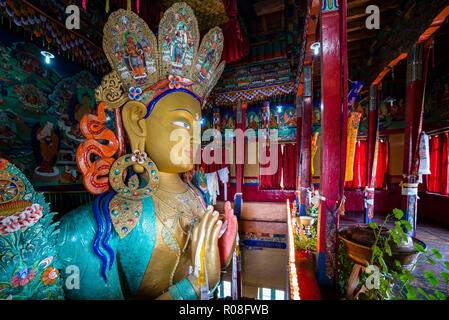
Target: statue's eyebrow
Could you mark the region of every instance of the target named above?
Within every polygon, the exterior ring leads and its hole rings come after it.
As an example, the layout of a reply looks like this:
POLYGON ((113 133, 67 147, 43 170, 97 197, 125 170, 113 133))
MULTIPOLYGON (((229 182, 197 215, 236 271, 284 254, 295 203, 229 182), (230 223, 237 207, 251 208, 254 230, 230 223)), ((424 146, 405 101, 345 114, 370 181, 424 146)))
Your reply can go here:
POLYGON ((176 108, 178 109, 174 109, 169 112, 171 112, 179 110, 181 110, 185 111, 189 113, 193 116, 192 112, 184 108, 176 108))

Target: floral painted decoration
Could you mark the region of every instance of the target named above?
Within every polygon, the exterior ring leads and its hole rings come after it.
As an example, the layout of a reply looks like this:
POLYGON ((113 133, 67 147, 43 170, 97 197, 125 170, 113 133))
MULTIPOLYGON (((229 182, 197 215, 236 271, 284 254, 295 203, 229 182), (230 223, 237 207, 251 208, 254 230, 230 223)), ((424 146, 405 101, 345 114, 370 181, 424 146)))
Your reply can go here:
POLYGON ((129 93, 128 95, 131 100, 133 100, 140 101, 141 99, 142 89, 137 87, 138 88, 132 87, 130 88, 129 89, 129 93))
POLYGON ((38 222, 41 217, 42 217, 42 213, 43 207, 38 204, 33 204, 21 212, 17 212, 14 214, 6 217, 0 216, 0 234, 5 236, 10 233, 15 232, 19 230, 22 230, 33 225, 38 222))
POLYGON ((10 282, 13 286, 13 288, 20 286, 24 287, 25 286, 30 282, 30 280, 34 279, 36 274, 34 270, 31 268, 24 268, 15 274, 14 274, 12 279, 10 282))
POLYGON ((0 220, 0 300, 59 300, 64 298, 61 276, 59 276, 60 260, 57 254, 57 224, 52 221, 54 214, 50 212, 50 208, 42 193, 36 193, 33 187, 20 170, 7 160, 0 158, 0 176, 17 178, 17 184, 23 184, 23 188, 17 193, 18 197, 8 199, 3 197, 0 201, 0 206, 3 210, 0 220))
POLYGON ((47 286, 51 283, 55 283, 57 279, 59 272, 59 270, 54 268, 52 266, 48 268, 42 273, 42 275, 41 279, 45 286, 47 286))
POLYGON ((169 82, 170 80, 169 87, 171 89, 179 89, 181 86, 180 80, 181 80, 179 76, 175 76, 171 75, 168 78, 169 82))
POLYGON ((144 152, 140 152, 139 150, 135 150, 132 156, 131 155, 131 160, 140 164, 143 164, 145 161, 147 157, 147 154, 144 152))

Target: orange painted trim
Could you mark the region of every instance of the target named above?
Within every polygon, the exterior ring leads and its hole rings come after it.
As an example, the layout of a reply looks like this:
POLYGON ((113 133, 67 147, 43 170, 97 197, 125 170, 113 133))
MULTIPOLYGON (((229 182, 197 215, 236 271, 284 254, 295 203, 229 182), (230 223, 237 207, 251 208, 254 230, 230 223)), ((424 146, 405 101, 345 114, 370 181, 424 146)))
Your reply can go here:
MULTIPOLYGON (((449 6, 447 6, 435 17, 428 29, 423 32, 416 43, 419 44, 427 40, 438 30, 449 15, 449 6)), ((390 67, 397 65, 399 62, 407 57, 407 53, 402 53, 399 57, 395 59, 381 72, 371 85, 373 86, 379 84, 388 73, 391 69, 390 67)))
POLYGON ((406 53, 402 53, 401 55, 392 61, 390 63, 385 69, 381 72, 373 83, 372 86, 378 85, 389 72, 390 72, 391 68, 392 67, 396 66, 399 62, 406 58, 408 54, 406 53))
POLYGON ((421 35, 417 43, 418 44, 423 42, 429 39, 441 26, 445 20, 449 15, 449 6, 447 6, 433 21, 429 28, 421 35))

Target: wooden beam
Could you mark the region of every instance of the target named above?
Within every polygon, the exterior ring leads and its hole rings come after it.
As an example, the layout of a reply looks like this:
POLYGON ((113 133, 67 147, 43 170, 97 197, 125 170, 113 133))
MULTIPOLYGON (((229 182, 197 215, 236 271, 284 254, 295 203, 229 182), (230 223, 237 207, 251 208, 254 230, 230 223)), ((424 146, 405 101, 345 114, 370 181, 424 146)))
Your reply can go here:
MULTIPOLYGON (((366 13, 364 8, 361 12, 361 10, 357 10, 356 12, 352 13, 348 12, 347 22, 349 23, 359 19, 364 19, 368 16, 366 13)), ((393 4, 389 5, 383 5, 379 6, 380 12, 380 13, 396 9, 398 8, 398 4, 393 4)))
POLYGON ((365 5, 367 6, 373 2, 372 0, 355 0, 353 1, 348 1, 347 8, 349 9, 347 10, 352 9, 365 5))
POLYGON ((277 12, 284 10, 285 6, 284 1, 280 0, 265 0, 253 4, 253 6, 257 16, 261 16, 277 12))

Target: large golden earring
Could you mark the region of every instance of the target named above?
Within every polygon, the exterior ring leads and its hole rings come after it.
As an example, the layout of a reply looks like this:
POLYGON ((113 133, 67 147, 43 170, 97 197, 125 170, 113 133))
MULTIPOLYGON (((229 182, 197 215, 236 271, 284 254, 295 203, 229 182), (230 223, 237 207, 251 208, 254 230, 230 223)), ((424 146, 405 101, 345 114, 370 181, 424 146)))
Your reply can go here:
POLYGON ((121 239, 130 233, 138 223, 142 215, 143 209, 142 199, 151 195, 158 189, 159 183, 159 172, 154 162, 143 152, 137 150, 132 154, 128 154, 121 157, 114 162, 109 173, 109 181, 111 186, 117 193, 111 200, 109 204, 109 212, 112 223, 120 238, 121 239), (126 184, 123 178, 126 176, 125 170, 129 167, 137 164, 144 168, 144 172, 139 179, 138 174, 133 174, 126 184), (141 180, 145 180, 144 186, 139 188, 142 182, 141 180))

